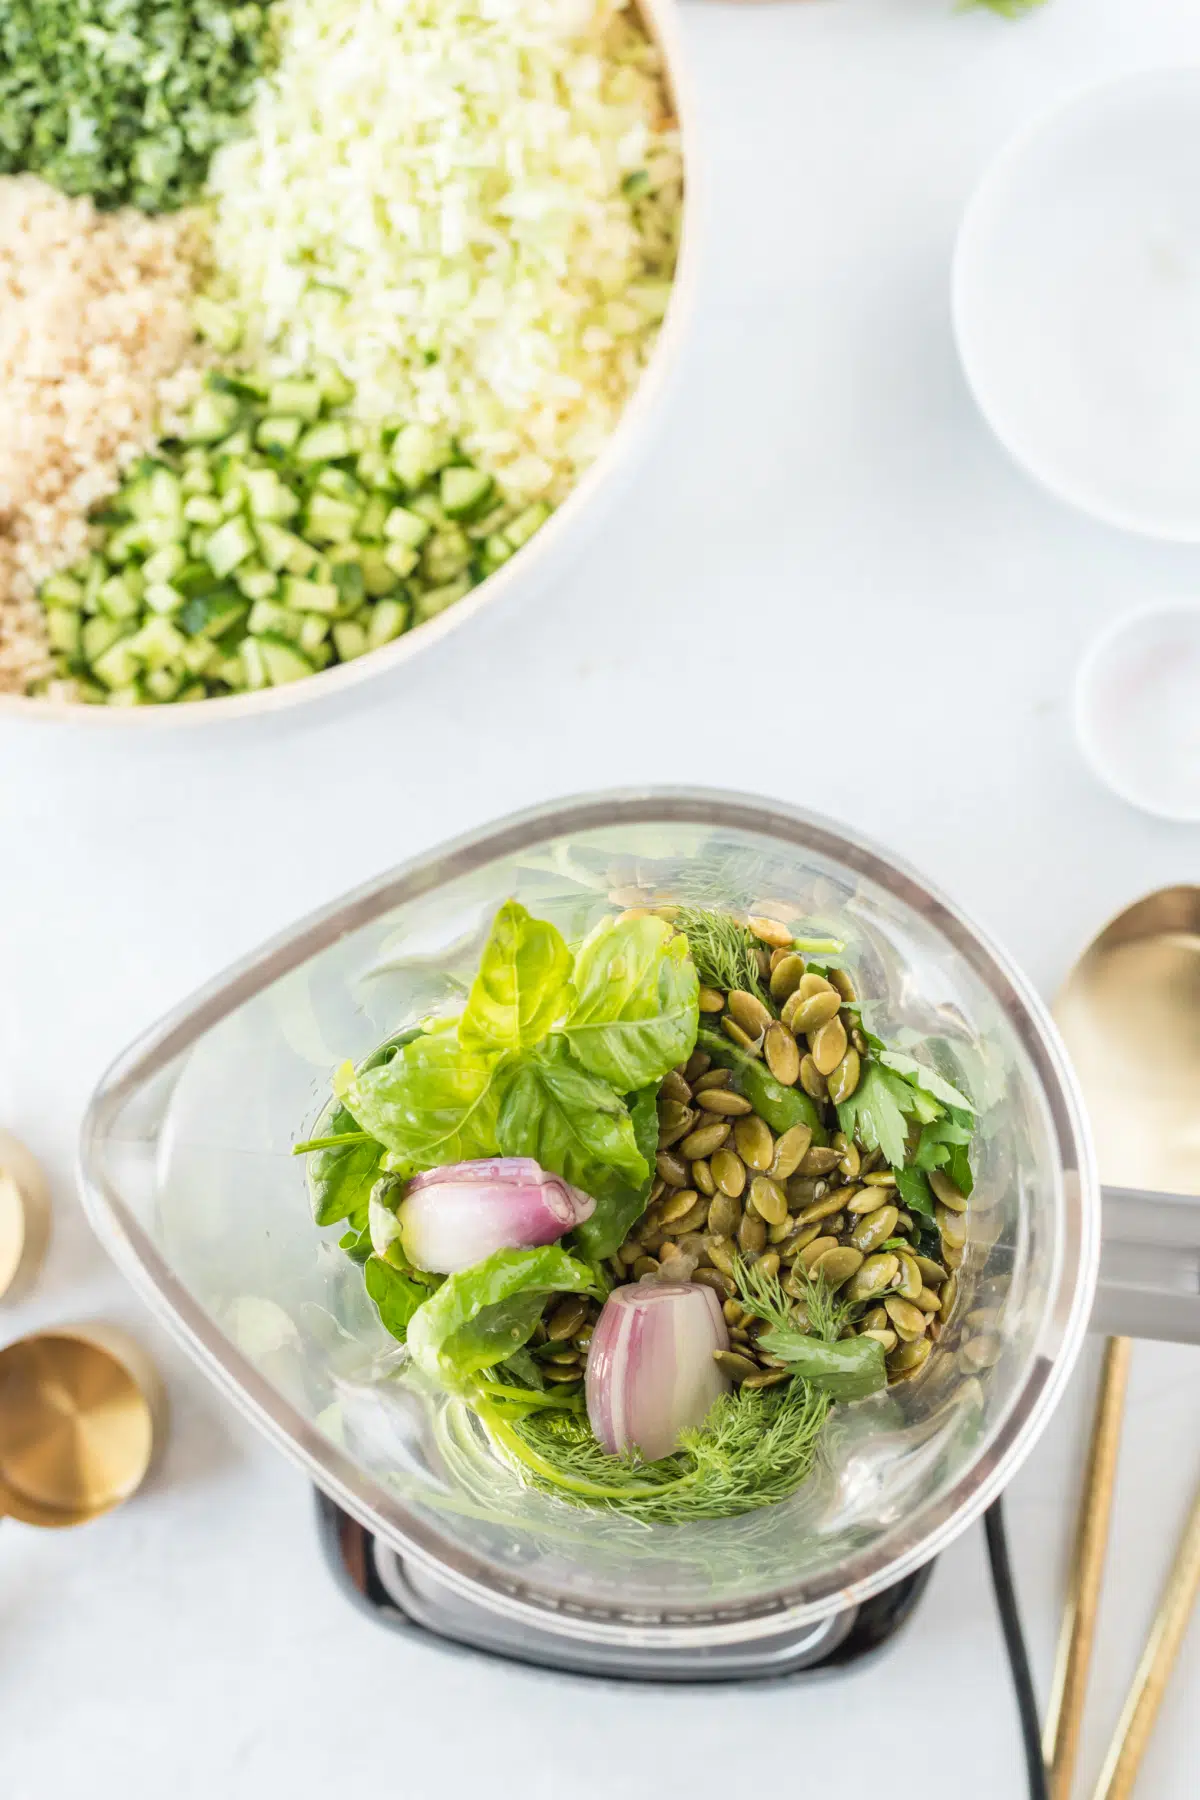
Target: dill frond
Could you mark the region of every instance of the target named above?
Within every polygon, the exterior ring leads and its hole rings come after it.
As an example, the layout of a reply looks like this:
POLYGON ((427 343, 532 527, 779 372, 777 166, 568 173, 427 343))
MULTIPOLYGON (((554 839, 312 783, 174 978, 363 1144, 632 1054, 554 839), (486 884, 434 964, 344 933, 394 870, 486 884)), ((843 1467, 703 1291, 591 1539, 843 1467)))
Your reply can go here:
POLYGON ((686 906, 680 908, 674 922, 677 929, 686 935, 693 962, 702 983, 721 990, 742 989, 753 994, 773 1011, 777 1010, 762 985, 756 955, 757 941, 748 928, 729 913, 686 906))

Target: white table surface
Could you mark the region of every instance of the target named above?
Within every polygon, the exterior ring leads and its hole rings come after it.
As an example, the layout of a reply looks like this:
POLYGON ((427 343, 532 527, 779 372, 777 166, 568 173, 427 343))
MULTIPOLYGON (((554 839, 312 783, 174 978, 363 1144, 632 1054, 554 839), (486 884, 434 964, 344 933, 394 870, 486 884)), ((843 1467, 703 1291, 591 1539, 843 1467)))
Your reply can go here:
MULTIPOLYGON (((1200 554, 1129 539, 1062 510, 1009 465, 971 408, 949 339, 947 273, 956 220, 978 173, 1015 125, 1079 84, 1141 64, 1200 58, 1200 11, 1183 0, 1056 0, 1023 24, 954 11, 950 0, 812 0, 757 9, 693 4, 686 13, 713 171, 704 291, 682 381, 635 492, 557 592, 483 623, 344 712, 133 744, 76 731, 0 726, 0 1120, 26 1137, 54 1177, 58 1234, 36 1297, 1 1314, 0 1336, 64 1317, 125 1318, 153 1345, 169 1375, 175 1416, 165 1462, 148 1492, 116 1516, 67 1535, 0 1526, 0 1793, 4 1800, 326 1800, 330 1792, 536 1799, 572 1795, 836 1793, 843 1778, 900 1800, 965 1791, 975 1800, 1013 1800, 1023 1792, 1016 1728, 977 1529, 945 1556, 904 1646, 880 1665, 834 1684, 692 1694, 554 1685, 534 1674, 396 1642, 349 1609, 320 1566, 305 1481, 241 1423, 155 1330, 92 1241, 71 1188, 73 1141, 85 1098, 108 1058, 168 1005, 295 916, 440 838, 545 797, 605 783, 696 780, 809 802, 890 844, 943 884, 1018 955, 1047 993, 1099 922, 1143 890, 1200 875, 1200 830, 1143 819, 1094 785, 1074 749, 1067 698, 1078 655, 1102 622, 1143 597, 1196 590, 1200 554), (774 707, 730 705, 723 728, 688 729, 688 695, 750 668, 757 644, 778 686, 774 707), (343 828, 336 844, 312 830, 314 812, 335 793, 343 828)), ((1084 1766, 1093 1777, 1200 1462, 1200 1351, 1149 1345, 1138 1348, 1084 1766)), ((1071 1504, 1096 1345, 1073 1391, 1010 1493, 1016 1562, 1040 1684, 1050 1669, 1071 1504)), ((1192 1797, 1200 1742, 1200 1629, 1187 1645, 1138 1789, 1147 1800, 1192 1797)))

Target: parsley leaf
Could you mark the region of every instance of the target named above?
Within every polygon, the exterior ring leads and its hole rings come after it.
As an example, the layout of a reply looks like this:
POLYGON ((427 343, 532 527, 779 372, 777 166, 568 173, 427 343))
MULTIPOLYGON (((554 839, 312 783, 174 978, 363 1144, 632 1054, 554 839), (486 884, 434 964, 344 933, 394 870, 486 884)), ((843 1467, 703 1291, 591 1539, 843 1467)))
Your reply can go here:
POLYGON ((855 1092, 837 1107, 840 1128, 850 1138, 856 1137, 866 1150, 880 1149, 890 1166, 900 1167, 905 1163, 908 1129, 906 1120, 916 1109, 917 1092, 900 1076, 873 1059, 866 1064, 855 1092))
POLYGON ((886 1067, 905 1077, 912 1085, 944 1106, 974 1114, 972 1102, 931 1068, 902 1053, 880 1048, 877 1052, 878 1060, 886 1067))

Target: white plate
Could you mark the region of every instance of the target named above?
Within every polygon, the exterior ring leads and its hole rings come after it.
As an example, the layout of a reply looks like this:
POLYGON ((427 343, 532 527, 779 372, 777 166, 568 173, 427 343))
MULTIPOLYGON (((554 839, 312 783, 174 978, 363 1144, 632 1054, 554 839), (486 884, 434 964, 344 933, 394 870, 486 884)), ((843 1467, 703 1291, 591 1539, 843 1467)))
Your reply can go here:
POLYGON ((1200 67, 1142 72, 1085 92, 1025 130, 1000 153, 976 191, 961 225, 953 273, 953 321, 964 370, 983 413, 1011 455, 1056 495, 1118 526, 1172 540, 1200 542, 1200 67))
POLYGON ((1076 727, 1081 748, 1096 774, 1123 799, 1149 813, 1176 821, 1200 821, 1200 600, 1184 599, 1151 604, 1119 618, 1100 635, 1086 654, 1077 678, 1075 702, 1076 727))

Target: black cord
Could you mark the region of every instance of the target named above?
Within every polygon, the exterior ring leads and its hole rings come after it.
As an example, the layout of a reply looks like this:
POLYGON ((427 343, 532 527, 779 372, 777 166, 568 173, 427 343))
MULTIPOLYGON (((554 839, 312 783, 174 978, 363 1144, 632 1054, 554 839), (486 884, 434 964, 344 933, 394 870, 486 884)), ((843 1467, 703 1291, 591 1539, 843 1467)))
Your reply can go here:
POLYGON ((1048 1800, 1047 1775, 1043 1759, 1036 1701, 1013 1580, 1001 1499, 997 1499, 983 1516, 993 1585, 1015 1692, 1027 1769, 1030 1800, 1048 1800))

